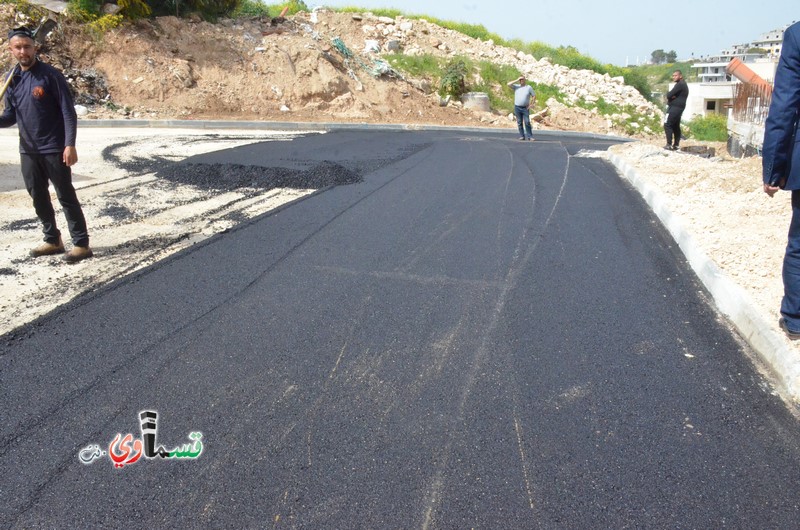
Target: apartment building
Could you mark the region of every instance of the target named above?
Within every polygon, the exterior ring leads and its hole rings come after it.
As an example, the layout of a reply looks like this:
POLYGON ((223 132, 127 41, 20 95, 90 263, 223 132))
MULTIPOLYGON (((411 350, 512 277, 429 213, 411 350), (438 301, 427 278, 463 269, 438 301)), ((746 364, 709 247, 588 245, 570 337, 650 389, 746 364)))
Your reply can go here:
POLYGON ((726 73, 726 68, 732 59, 736 58, 742 61, 752 71, 769 83, 773 82, 782 43, 784 30, 794 22, 763 34, 749 43, 737 44, 723 50, 717 55, 700 58, 692 67, 697 70, 698 82, 689 83, 689 97, 683 119, 689 120, 698 115, 717 114, 726 114, 732 105, 735 84, 742 81, 726 73))

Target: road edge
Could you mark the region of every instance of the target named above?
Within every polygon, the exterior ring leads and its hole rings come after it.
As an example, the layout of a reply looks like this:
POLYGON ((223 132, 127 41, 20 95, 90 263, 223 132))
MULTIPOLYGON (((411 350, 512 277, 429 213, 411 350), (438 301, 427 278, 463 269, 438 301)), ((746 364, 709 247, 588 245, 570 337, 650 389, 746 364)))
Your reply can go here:
POLYGON ((795 404, 800 403, 800 358, 784 336, 761 313, 744 290, 736 284, 704 253, 686 228, 682 219, 668 208, 666 199, 659 189, 645 181, 628 162, 616 154, 605 153, 606 157, 622 176, 636 189, 676 242, 699 279, 711 294, 718 309, 733 325, 755 352, 759 359, 772 374, 778 391, 784 398, 795 404))

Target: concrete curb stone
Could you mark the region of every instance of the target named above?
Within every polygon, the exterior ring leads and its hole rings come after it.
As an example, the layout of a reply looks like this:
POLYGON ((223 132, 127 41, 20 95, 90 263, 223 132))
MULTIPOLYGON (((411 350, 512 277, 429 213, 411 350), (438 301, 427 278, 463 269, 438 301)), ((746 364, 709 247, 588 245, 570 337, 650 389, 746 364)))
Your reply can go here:
POLYGON ((657 188, 644 181, 630 165, 618 155, 607 153, 608 158, 622 176, 629 181, 641 195, 674 239, 701 281, 711 294, 720 312, 728 318, 774 376, 778 392, 790 401, 796 403, 800 400, 800 358, 783 335, 755 305, 744 290, 733 282, 699 247, 679 216, 672 213, 667 207, 665 198, 657 188))

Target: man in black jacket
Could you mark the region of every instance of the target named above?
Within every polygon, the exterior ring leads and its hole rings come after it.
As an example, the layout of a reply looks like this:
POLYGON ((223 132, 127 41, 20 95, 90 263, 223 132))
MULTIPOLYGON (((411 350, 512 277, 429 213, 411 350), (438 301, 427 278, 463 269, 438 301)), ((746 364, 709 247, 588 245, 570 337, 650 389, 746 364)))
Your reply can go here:
POLYGON ((52 183, 65 215, 74 246, 64 257, 66 262, 75 263, 92 256, 85 218, 72 181, 71 166, 75 164, 78 158, 75 146, 77 118, 68 84, 63 75, 53 67, 37 60, 34 34, 24 26, 10 30, 8 37, 9 49, 18 66, 12 70, 10 83, 5 94, 5 109, 0 116, 0 127, 8 127, 17 124, 19 130, 21 170, 26 187, 33 200, 34 208, 43 225, 44 243, 30 251, 33 257, 65 253, 60 231, 56 226, 56 218, 49 191, 49 183, 52 183))
POLYGON ((664 127, 666 135, 666 144, 664 148, 670 150, 678 150, 681 137, 680 123, 682 114, 685 108, 689 90, 680 70, 676 70, 672 75, 672 78, 675 83, 674 87, 667 93, 668 110, 664 127))

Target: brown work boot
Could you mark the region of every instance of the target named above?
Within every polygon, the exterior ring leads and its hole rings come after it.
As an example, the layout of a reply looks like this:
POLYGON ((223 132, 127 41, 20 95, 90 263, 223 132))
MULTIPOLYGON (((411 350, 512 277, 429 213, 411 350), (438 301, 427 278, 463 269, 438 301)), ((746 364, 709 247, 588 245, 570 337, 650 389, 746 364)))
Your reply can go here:
POLYGON ((70 251, 65 254, 63 259, 68 263, 76 263, 85 259, 92 257, 93 253, 88 246, 83 247, 81 246, 74 246, 70 251))
POLYGON ((48 243, 46 242, 36 247, 29 252, 32 257, 38 257, 59 254, 64 253, 65 249, 62 241, 59 237, 59 240, 55 243, 48 243))

